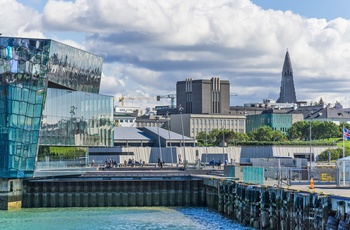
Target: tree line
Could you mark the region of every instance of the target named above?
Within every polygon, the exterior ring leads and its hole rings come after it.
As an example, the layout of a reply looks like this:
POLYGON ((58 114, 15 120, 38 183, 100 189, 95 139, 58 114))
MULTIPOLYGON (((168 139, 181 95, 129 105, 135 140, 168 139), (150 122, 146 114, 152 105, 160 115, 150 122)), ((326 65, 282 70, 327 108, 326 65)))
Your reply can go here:
MULTIPOLYGON (((300 121, 295 123, 284 133, 279 130, 275 130, 268 126, 262 126, 248 133, 239 133, 226 129, 222 130, 214 129, 209 133, 203 132, 199 132, 196 137, 199 146, 222 146, 225 142, 225 146, 244 145, 309 145, 311 139, 313 145, 336 145, 337 142, 342 141, 343 133, 343 127, 350 129, 350 124, 344 123, 338 125, 330 121, 300 121)), ((336 150, 332 149, 331 152, 332 159, 337 159, 343 154, 340 154, 341 150, 336 150)), ((321 155, 320 158, 325 160, 328 159, 328 151, 321 155)), ((346 155, 350 155, 350 150, 346 149, 346 155)))

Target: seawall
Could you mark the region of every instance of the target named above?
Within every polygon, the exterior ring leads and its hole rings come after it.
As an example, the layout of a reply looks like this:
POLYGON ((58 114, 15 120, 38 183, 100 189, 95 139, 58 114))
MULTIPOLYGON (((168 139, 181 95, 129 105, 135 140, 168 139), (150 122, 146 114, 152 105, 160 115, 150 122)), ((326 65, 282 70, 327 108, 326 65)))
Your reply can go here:
POLYGON ((168 178, 150 178, 146 180, 134 179, 127 178, 122 180, 117 180, 102 178, 101 180, 84 178, 84 180, 73 179, 69 180, 65 179, 55 180, 25 181, 22 207, 26 208, 41 207, 98 207, 121 206, 201 206, 205 205, 204 195, 205 195, 202 184, 202 180, 190 178, 176 178, 172 179, 168 178))
POLYGON ((247 184, 232 179, 205 175, 190 175, 185 173, 176 175, 158 174, 144 174, 140 175, 127 175, 117 176, 112 174, 101 177, 87 177, 40 179, 27 180, 23 181, 23 193, 22 208, 52 207, 95 207, 130 206, 205 206, 218 211, 224 215, 244 225, 260 229, 350 229, 350 224, 346 223, 349 218, 350 199, 346 197, 333 197, 329 195, 269 186, 263 186, 247 184))
POLYGON ((205 179, 203 182, 204 186, 208 186, 217 187, 217 210, 224 215, 246 226, 252 227, 256 229, 308 229, 317 230, 321 229, 333 230, 339 230, 350 229, 350 198, 320 193, 316 193, 312 191, 305 191, 295 190, 271 186, 264 186, 248 184, 224 178, 220 179, 205 179))

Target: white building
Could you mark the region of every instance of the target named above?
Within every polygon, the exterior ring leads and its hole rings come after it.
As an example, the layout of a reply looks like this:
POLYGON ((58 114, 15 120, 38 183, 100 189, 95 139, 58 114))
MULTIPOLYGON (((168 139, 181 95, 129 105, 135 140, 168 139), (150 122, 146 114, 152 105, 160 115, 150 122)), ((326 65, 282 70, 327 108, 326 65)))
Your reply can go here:
POLYGON ((246 127, 246 117, 243 115, 221 114, 171 114, 171 131, 182 134, 181 115, 183 121, 184 135, 195 139, 197 134, 202 131, 208 133, 214 129, 225 129, 239 133, 245 133, 246 127))
POLYGON ((136 117, 139 116, 140 116, 141 110, 141 108, 139 107, 121 107, 115 106, 114 109, 114 120, 115 126, 124 127, 135 127, 136 117))

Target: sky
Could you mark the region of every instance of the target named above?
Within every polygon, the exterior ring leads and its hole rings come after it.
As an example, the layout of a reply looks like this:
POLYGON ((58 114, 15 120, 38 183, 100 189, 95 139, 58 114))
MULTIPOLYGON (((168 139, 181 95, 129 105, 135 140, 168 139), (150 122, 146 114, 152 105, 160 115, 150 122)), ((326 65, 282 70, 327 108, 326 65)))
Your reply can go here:
POLYGON ((231 105, 242 106, 246 103, 262 102, 264 98, 277 100, 280 91, 282 67, 286 51, 289 51, 293 69, 297 101, 318 102, 321 98, 328 104, 339 102, 345 107, 350 107, 350 14, 345 10, 350 8, 350 1, 346 0, 176 0, 65 0, 0 0, 0 13, 5 20, 0 21, 1 32, 3 36, 14 36, 52 39, 100 55, 104 60, 100 93, 117 97, 125 96, 124 106, 152 107, 156 105, 170 105, 170 99, 164 98, 157 102, 156 95, 176 94, 176 82, 187 78, 198 79, 210 79, 214 77, 230 81, 230 92, 238 96, 231 96, 231 105))

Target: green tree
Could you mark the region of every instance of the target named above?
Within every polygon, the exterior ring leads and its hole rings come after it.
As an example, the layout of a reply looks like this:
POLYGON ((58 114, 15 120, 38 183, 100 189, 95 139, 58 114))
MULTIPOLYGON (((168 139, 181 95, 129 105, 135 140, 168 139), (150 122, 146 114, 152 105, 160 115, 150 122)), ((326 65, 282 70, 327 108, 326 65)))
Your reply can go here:
POLYGON ((196 135, 197 142, 199 146, 206 146, 206 142, 208 146, 221 146, 223 142, 222 141, 224 137, 226 143, 229 145, 235 145, 235 143, 240 142, 248 141, 249 139, 248 135, 244 133, 237 133, 233 131, 226 129, 223 130, 213 129, 210 133, 200 132, 196 135))
POLYGON ((209 144, 208 140, 209 142, 208 134, 206 132, 202 131, 198 133, 197 134, 196 138, 197 140, 198 146, 204 146, 209 145, 209 144))
POLYGON ((289 140, 302 140, 302 131, 304 128, 305 123, 304 121, 300 121, 293 124, 292 127, 287 130, 287 136, 289 140))
POLYGON ((271 127, 267 126, 261 126, 256 130, 249 132, 248 135, 249 136, 251 141, 269 141, 271 140, 273 135, 273 131, 271 127))
POLYGON ((251 141, 282 141, 286 139, 286 137, 284 133, 278 130, 273 130, 271 127, 267 126, 261 126, 256 130, 249 133, 248 136, 249 136, 251 141))
POLYGON ((329 139, 329 138, 340 137, 342 134, 340 126, 336 125, 334 122, 328 121, 300 121, 295 123, 294 123, 291 128, 287 131, 287 136, 289 140, 310 140, 310 125, 311 127, 311 136, 312 140, 329 139))
POLYGON ((233 135, 232 132, 226 129, 222 130, 215 130, 216 139, 215 144, 216 146, 220 146, 224 143, 223 142, 227 143, 228 141, 232 139, 233 135))
POLYGON ((280 141, 278 142, 282 141, 285 141, 287 139, 285 134, 282 132, 278 130, 273 130, 272 135, 272 140, 270 141, 280 141))
MULTIPOLYGON (((331 158, 332 161, 337 160, 343 157, 343 150, 342 148, 338 148, 336 149, 329 149, 324 151, 318 156, 318 160, 321 161, 328 161, 328 152, 330 152, 331 158)), ((349 148, 345 148, 345 157, 350 156, 350 150, 349 148)))
POLYGON ((213 129, 209 134, 209 140, 211 145, 215 146, 219 146, 221 142, 222 134, 221 136, 221 131, 217 129, 213 129))
POLYGON ((332 137, 338 137, 341 133, 339 128, 341 127, 335 124, 336 123, 329 121, 325 121, 321 122, 319 121, 315 121, 317 122, 312 122, 312 139, 318 140, 321 139, 328 139, 332 137))
POLYGON ((237 142, 240 142, 238 143, 249 141, 249 136, 245 133, 239 133, 233 132, 233 133, 232 137, 228 140, 226 141, 231 145, 236 145, 237 142))

